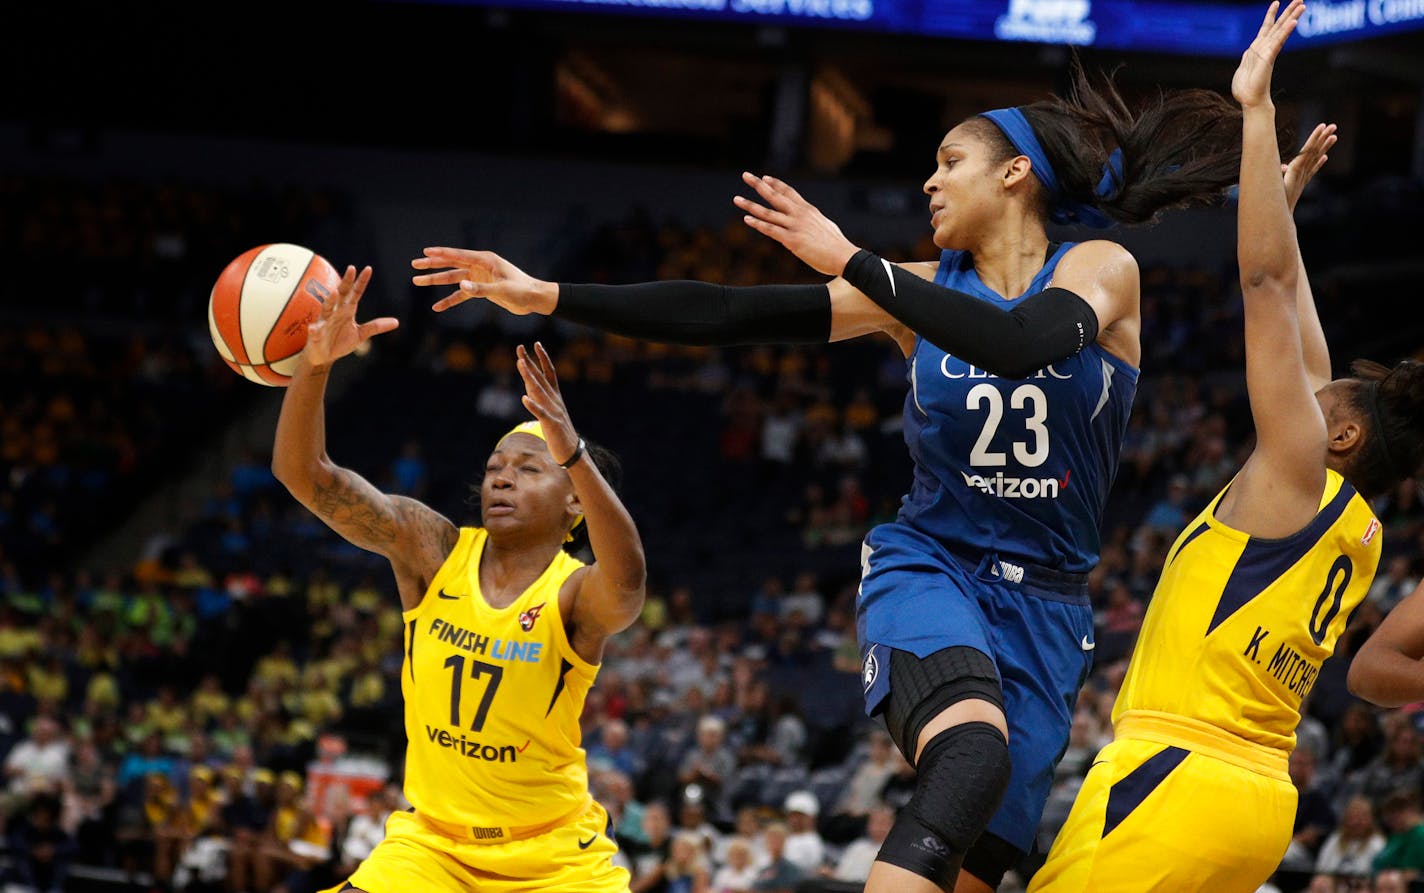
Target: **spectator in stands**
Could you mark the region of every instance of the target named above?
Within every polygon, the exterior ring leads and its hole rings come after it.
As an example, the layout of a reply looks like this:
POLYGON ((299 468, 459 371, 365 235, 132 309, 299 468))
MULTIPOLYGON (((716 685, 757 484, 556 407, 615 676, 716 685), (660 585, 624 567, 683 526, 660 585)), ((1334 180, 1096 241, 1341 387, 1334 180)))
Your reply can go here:
POLYGON ((787 826, 779 822, 774 822, 765 829, 764 836, 767 853, 767 863, 758 873, 751 889, 757 893, 790 893, 806 874, 801 868, 786 857, 785 850, 789 834, 787 826))
POLYGON ((715 853, 720 852, 723 846, 723 835, 714 825, 707 820, 707 803, 705 791, 694 783, 684 790, 678 812, 678 817, 675 834, 691 834, 698 842, 699 851, 710 856, 715 853))
POLYGON ((58 721, 48 716, 40 716, 33 721, 30 736, 19 741, 10 751, 5 760, 4 767, 11 794, 22 798, 33 792, 54 790, 68 774, 70 748, 58 721))
POLYGON ((807 875, 818 873, 825 862, 825 843, 815 828, 819 810, 819 802, 811 791, 801 790, 790 793, 785 800, 784 807, 789 832, 785 844, 785 858, 807 875))
POLYGON ((155 830, 155 879, 164 885, 169 882, 180 858, 190 845, 201 833, 221 831, 220 793, 215 785, 215 774, 208 766, 199 764, 190 768, 187 795, 171 814, 166 822, 155 830))
POLYGON ((1385 826, 1391 832, 1384 847, 1374 859, 1374 868, 1378 871, 1397 869, 1416 874, 1424 870, 1424 813, 1421 813, 1420 796, 1417 786, 1394 791, 1385 800, 1381 810, 1385 826))
POLYGON ((671 820, 666 806, 659 801, 646 805, 643 816, 643 844, 629 847, 633 867, 629 893, 668 893, 668 884, 666 874, 666 864, 671 852, 671 820))
POLYGON ((238 774, 235 789, 238 795, 223 806, 222 815, 232 837, 228 876, 230 889, 239 891, 251 889, 248 882, 252 876, 257 852, 270 825, 276 804, 275 773, 265 767, 254 769, 251 774, 252 793, 243 792, 244 780, 238 774))
POLYGON ((803 625, 816 626, 822 622, 825 610, 824 599, 818 588, 815 574, 811 572, 802 572, 797 575, 791 592, 782 597, 780 604, 780 613, 783 620, 789 619, 795 614, 800 613, 803 625))
POLYGON ((1373 805, 1366 797, 1355 797, 1347 803, 1338 827, 1324 842, 1315 865, 1316 872, 1337 877, 1369 877, 1374 859, 1387 843, 1375 824, 1373 805))
POLYGON ((711 893, 750 893, 758 874, 758 866, 753 862, 751 847, 745 839, 733 838, 727 844, 725 861, 712 877, 710 887, 711 893))
POLYGON ((1297 807, 1293 828, 1293 836, 1282 862, 1282 868, 1295 871, 1310 871, 1315 866, 1317 853, 1325 838, 1336 825, 1336 817, 1327 795, 1317 784, 1316 768, 1317 762, 1315 752, 1308 747, 1296 746, 1289 758, 1289 775, 1298 793, 1297 807))
POLYGON ((1372 893, 1408 893, 1410 873, 1404 871, 1396 870, 1383 870, 1376 875, 1372 889, 1372 893))
POLYGON ((707 893, 710 882, 710 874, 701 838, 695 833, 680 831, 673 836, 668 857, 664 867, 664 877, 666 885, 666 893, 707 893))
POLYGON ((897 768, 892 756, 894 749, 888 733, 876 726, 867 735, 868 756, 859 761, 831 815, 828 820, 827 835, 843 841, 861 833, 868 815, 882 803, 881 793, 887 781, 897 768), (844 829, 854 829, 847 834, 844 829), (834 832, 831 828, 841 829, 834 832))
POLYGON ((1350 776, 1368 767, 1382 749, 1384 738, 1374 710, 1362 701, 1353 701, 1347 707, 1334 733, 1328 775, 1338 784, 1350 776))
POLYGON ((586 758, 590 772, 612 770, 620 772, 629 777, 635 777, 641 774, 642 762, 630 745, 628 725, 620 719, 608 719, 602 724, 599 740, 586 748, 586 758))
POLYGON ((1421 790, 1424 783, 1424 765, 1421 761, 1421 748, 1419 734, 1407 717, 1396 713, 1388 730, 1388 745, 1386 751, 1367 767, 1358 780, 1359 791, 1376 803, 1382 803, 1392 792, 1405 789, 1412 790, 1421 790))
POLYGON ((863 883, 867 880, 872 865, 894 822, 895 813, 884 805, 877 805, 869 813, 864 835, 851 842, 843 851, 834 869, 827 872, 836 880, 859 883, 863 883))
POLYGON ((34 796, 10 827, 8 838, 12 861, 7 882, 44 893, 59 893, 64 890, 70 863, 75 851, 75 841, 60 825, 61 805, 59 799, 49 792, 34 796))
POLYGON ((708 801, 715 802, 720 797, 723 786, 736 769, 736 758, 726 744, 726 725, 721 719, 713 715, 705 715, 697 722, 696 745, 683 759, 678 772, 678 782, 682 785, 699 785, 708 801))

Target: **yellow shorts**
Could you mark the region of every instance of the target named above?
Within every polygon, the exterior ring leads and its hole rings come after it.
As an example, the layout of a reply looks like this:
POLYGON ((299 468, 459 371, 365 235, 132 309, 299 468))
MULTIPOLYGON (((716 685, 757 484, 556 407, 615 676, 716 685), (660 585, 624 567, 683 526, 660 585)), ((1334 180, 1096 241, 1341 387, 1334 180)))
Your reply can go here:
POLYGON ((1288 779, 1276 777, 1216 757, 1158 742, 1123 737, 1106 746, 1098 755, 1043 866, 1031 880, 1028 893, 1138 893, 1142 891, 1210 891, 1214 893, 1254 893, 1278 867, 1291 840, 1298 793, 1288 779))
POLYGON ((539 835, 503 843, 486 843, 455 839, 411 812, 394 812, 386 823, 386 836, 349 879, 326 893, 336 893, 348 884, 368 893, 529 893, 554 889, 574 893, 628 893, 630 873, 611 864, 618 847, 606 834, 609 819, 605 810, 592 800, 588 808, 571 820, 539 835))

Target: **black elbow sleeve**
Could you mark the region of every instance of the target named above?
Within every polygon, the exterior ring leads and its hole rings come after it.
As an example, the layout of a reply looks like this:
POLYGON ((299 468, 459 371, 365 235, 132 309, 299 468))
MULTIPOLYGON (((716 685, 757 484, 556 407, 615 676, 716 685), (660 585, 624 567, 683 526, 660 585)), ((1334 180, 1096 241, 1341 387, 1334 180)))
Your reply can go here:
POLYGON ((1098 318, 1091 305, 1069 289, 1052 287, 1030 295, 1008 312, 978 297, 930 282, 889 263, 867 251, 859 251, 848 264, 843 277, 899 321, 942 350, 991 373, 1010 379, 1025 378, 1047 365, 1074 355, 1096 340, 1099 330, 1098 318))
POLYGON ((831 328, 830 293, 826 285, 780 285, 732 287, 700 282, 679 280, 625 285, 559 284, 559 300, 553 316, 628 337, 668 343, 710 346, 770 344, 827 343, 831 328))

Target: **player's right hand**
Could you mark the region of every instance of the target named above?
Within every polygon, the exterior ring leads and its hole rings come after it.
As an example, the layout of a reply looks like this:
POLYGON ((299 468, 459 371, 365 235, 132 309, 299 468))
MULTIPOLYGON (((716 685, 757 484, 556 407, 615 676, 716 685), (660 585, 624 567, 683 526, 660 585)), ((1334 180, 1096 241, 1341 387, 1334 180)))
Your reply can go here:
POLYGON ((443 247, 426 247, 422 257, 412 259, 412 267, 419 270, 439 270, 436 272, 416 275, 411 278, 415 285, 456 285, 459 289, 435 303, 432 309, 441 312, 473 298, 483 298, 518 316, 533 313, 544 315, 552 313, 557 305, 558 284, 536 279, 493 252, 443 247))
POLYGON ((358 275, 355 267, 348 265, 335 294, 323 303, 320 316, 307 326, 307 339, 302 356, 308 366, 321 368, 353 352, 376 335, 394 330, 399 324, 395 318, 383 317, 358 324, 355 320, 356 309, 372 276, 372 267, 366 266, 358 275))
POLYGON ((1233 77, 1231 88, 1233 96, 1244 109, 1267 105, 1270 101, 1270 86, 1274 64, 1282 48, 1304 12, 1304 0, 1291 0, 1282 10, 1280 2, 1271 2, 1257 36, 1243 54, 1241 62, 1233 77))

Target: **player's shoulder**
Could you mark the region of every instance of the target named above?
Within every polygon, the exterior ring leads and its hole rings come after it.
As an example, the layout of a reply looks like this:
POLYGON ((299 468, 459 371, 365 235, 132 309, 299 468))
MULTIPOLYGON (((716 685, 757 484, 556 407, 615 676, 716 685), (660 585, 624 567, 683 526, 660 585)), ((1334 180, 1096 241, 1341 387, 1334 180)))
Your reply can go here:
POLYGON ((1129 271, 1135 276, 1139 270, 1136 259, 1126 247, 1114 241, 1103 239, 1092 239, 1070 245, 1060 261, 1060 269, 1063 264, 1082 265, 1090 265, 1101 268, 1110 268, 1116 270, 1129 271))

